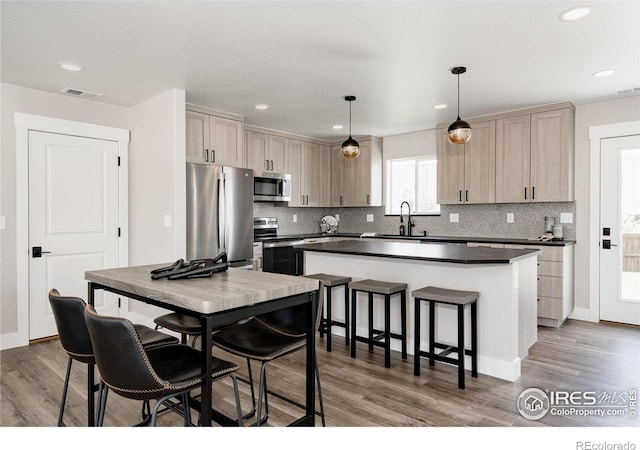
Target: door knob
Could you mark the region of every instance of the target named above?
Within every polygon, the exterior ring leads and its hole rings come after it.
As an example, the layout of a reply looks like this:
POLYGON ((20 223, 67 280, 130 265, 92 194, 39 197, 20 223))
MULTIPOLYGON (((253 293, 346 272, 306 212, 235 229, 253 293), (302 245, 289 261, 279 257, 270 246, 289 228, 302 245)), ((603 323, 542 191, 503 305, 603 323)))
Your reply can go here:
POLYGON ((43 255, 41 254, 48 254, 52 252, 48 251, 42 251, 42 249, 40 246, 36 247, 32 247, 32 257, 35 258, 39 258, 43 255))

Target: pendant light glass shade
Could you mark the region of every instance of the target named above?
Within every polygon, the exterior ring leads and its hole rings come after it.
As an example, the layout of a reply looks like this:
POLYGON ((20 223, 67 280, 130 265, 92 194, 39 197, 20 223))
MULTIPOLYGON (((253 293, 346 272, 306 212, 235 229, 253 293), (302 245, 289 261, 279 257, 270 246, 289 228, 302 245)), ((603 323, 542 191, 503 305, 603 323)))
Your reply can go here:
POLYGON ((346 96, 345 100, 349 102, 350 119, 349 120, 349 137, 343 142, 342 147, 342 153, 345 158, 356 158, 360 155, 360 150, 358 142, 352 138, 351 133, 351 102, 356 100, 356 96, 346 96))
POLYGON ((463 144, 469 141, 472 131, 468 122, 461 120, 459 112, 460 96, 460 88, 459 75, 466 72, 466 67, 454 67, 451 72, 458 76, 458 113, 457 120, 448 127, 448 141, 452 144, 463 144))
POLYGON ((459 116, 458 116, 457 120, 451 124, 448 128, 448 141, 453 144, 462 144, 468 142, 471 136, 471 128, 468 122, 461 120, 459 116))

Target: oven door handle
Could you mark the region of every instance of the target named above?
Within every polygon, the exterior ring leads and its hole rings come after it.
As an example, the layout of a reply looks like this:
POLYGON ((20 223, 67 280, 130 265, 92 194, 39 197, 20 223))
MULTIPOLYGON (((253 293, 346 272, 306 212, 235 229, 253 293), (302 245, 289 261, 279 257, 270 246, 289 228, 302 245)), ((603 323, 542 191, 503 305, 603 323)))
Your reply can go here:
POLYGON ((304 244, 304 240, 296 240, 292 241, 287 241, 269 242, 271 243, 264 242, 263 245, 263 249, 275 248, 284 247, 290 247, 304 244))

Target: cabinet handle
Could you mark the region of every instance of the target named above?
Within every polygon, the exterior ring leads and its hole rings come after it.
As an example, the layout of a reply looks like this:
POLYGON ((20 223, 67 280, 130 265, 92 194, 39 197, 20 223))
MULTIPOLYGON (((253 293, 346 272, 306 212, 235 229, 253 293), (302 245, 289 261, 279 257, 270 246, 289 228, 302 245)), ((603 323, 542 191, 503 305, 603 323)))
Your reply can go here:
POLYGON ((524 187, 524 198, 526 201, 527 197, 527 187, 524 187))
POLYGON ((468 202, 468 190, 465 190, 465 202, 468 202))
POLYGON ((343 203, 343 197, 344 196, 340 195, 340 204, 342 207, 343 203))
POLYGON ((301 205, 304 205, 304 195, 302 195, 301 198, 301 205))
POLYGON ((536 186, 532 187, 532 200, 536 199, 535 198, 535 187, 536 186))
POLYGON ((308 195, 304 196, 306 197, 306 203, 304 204, 308 205, 309 203, 309 199, 308 201, 309 197, 308 195))
POLYGON ((371 204, 370 203, 370 195, 368 194, 367 193, 366 200, 367 205, 371 204))
POLYGON ((269 160, 265 160, 265 170, 269 170, 269 160))
POLYGON ((211 162, 214 163, 215 163, 215 150, 211 150, 211 162))
POLYGON ((273 170, 273 160, 271 160, 270 163, 270 170, 273 170))
POLYGON ((209 162, 209 150, 207 149, 205 149, 205 162, 209 162))
POLYGON ((459 190, 459 202, 462 202, 462 190, 459 190))

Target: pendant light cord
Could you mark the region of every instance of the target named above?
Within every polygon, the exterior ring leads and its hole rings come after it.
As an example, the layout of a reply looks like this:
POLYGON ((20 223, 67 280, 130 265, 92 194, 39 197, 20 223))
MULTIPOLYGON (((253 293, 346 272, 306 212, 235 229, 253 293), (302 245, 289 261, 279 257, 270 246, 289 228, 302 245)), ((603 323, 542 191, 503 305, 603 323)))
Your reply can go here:
POLYGON ((458 91, 457 100, 457 120, 460 120, 460 113, 459 115, 460 107, 460 86, 459 79, 460 75, 458 72, 457 77, 457 82, 458 86, 457 91, 458 91))
POLYGON ((352 133, 352 120, 351 107, 352 101, 349 101, 350 117, 350 132, 349 136, 351 139, 352 133))

